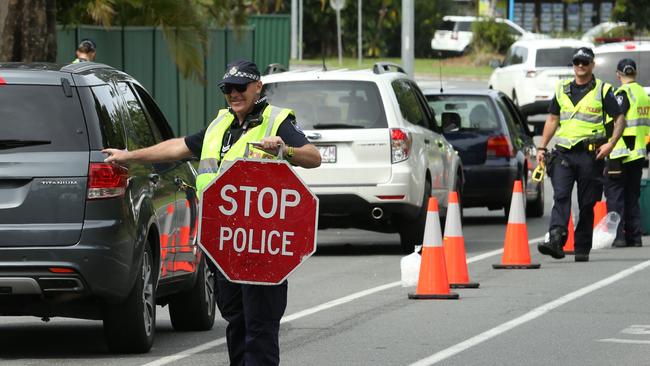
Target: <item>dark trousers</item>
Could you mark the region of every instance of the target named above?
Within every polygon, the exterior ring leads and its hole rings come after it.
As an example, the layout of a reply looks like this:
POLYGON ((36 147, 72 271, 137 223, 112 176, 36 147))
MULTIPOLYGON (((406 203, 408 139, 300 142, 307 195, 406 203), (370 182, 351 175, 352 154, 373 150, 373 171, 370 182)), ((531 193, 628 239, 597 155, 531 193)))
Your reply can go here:
POLYGON ((641 213, 639 201, 640 195, 640 185, 644 159, 639 159, 622 165, 622 172, 619 177, 607 177, 605 183, 605 193, 607 200, 607 207, 609 212, 617 212, 622 218, 617 230, 616 240, 624 240, 629 245, 636 243, 641 243, 642 238, 641 217, 641 213))
POLYGON ((550 229, 557 226, 567 229, 571 208, 571 199, 574 182, 577 182, 577 191, 579 210, 579 217, 577 226, 575 230, 575 252, 579 254, 587 254, 591 251, 594 215, 593 207, 596 202, 601 199, 603 190, 603 177, 604 161, 595 159, 595 153, 587 151, 578 147, 570 151, 559 146, 556 150, 558 154, 551 168, 552 184, 554 191, 554 202, 551 214, 550 229))
POLYGON ((280 321, 285 311, 287 303, 287 282, 274 286, 237 284, 229 282, 217 269, 216 273, 217 285, 217 304, 223 317, 228 322, 226 333, 229 356, 231 365, 243 366, 260 365, 279 365, 279 333, 280 321))

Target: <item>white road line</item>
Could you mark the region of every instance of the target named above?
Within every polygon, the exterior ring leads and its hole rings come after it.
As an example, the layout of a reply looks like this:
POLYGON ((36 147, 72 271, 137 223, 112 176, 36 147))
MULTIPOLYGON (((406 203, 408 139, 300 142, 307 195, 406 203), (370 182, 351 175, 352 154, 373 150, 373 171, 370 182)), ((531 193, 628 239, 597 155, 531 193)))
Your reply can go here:
POLYGON ((518 326, 535 319, 565 304, 629 276, 650 266, 650 260, 638 264, 597 282, 570 293, 534 309, 527 313, 519 317, 491 329, 455 345, 414 363, 410 366, 427 366, 435 364, 508 331, 518 326))
POLYGON ((602 342, 606 342, 624 344, 641 344, 648 345, 650 344, 650 340, 639 340, 623 339, 613 338, 609 338, 607 339, 601 339, 597 341, 602 342))
MULTIPOLYGON (((281 318, 281 323, 285 323, 325 310, 335 307, 378 292, 392 288, 397 287, 401 285, 401 280, 393 282, 368 289, 307 309, 298 312, 281 318)), ((197 346, 172 355, 166 356, 148 363, 141 366, 161 366, 193 355, 221 345, 226 343, 226 338, 224 337, 197 346)), ((472 263, 495 256, 502 253, 504 249, 498 249, 481 254, 467 259, 467 264, 472 263)), ((544 237, 538 237, 530 240, 528 244, 534 244, 542 241, 544 237)))

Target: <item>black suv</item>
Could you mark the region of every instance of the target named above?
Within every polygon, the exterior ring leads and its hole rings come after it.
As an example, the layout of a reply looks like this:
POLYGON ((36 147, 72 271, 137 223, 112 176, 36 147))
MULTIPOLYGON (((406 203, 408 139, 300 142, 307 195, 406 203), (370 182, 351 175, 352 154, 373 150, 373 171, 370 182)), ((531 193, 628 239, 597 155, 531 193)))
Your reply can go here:
POLYGON ((32 315, 45 318, 59 316, 102 320, 109 348, 116 352, 146 352, 151 348, 155 332, 156 306, 169 304, 172 324, 176 330, 207 330, 212 328, 215 314, 214 277, 196 244, 197 206, 195 187, 196 172, 189 162, 117 165, 105 163, 101 150, 106 147, 136 149, 152 145, 175 136, 153 99, 139 83, 128 75, 105 65, 85 62, 69 65, 0 63, 0 316, 32 315))

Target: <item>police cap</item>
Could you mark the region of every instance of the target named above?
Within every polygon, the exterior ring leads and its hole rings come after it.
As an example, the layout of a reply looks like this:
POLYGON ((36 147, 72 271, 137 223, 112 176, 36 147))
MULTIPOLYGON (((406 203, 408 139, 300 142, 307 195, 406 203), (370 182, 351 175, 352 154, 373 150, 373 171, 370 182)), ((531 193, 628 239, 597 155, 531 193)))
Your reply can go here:
POLYGON ((625 58, 620 60, 617 66, 617 71, 624 75, 634 75, 636 74, 637 66, 634 60, 633 60, 629 58, 625 58))
POLYGON ((220 86, 226 84, 246 84, 260 80, 260 73, 255 63, 245 60, 241 60, 232 62, 227 65, 225 74, 219 84, 220 86))

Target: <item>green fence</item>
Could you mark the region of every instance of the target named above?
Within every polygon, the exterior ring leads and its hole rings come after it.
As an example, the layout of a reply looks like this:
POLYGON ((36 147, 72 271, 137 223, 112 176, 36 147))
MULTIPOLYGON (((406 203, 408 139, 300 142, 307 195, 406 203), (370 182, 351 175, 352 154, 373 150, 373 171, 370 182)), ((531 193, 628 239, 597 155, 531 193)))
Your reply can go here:
POLYGON ((209 31, 208 49, 204 62, 206 73, 206 86, 193 79, 184 79, 176 68, 161 30, 151 27, 120 27, 106 28, 95 26, 59 27, 57 34, 58 54, 57 63, 70 63, 74 58, 76 46, 82 38, 92 38, 97 44, 97 62, 104 63, 126 72, 136 78, 154 97, 160 106, 174 131, 178 135, 184 135, 198 131, 212 120, 218 110, 224 107, 226 103, 217 85, 223 74, 228 61, 245 58, 255 61, 263 73, 266 66, 271 63, 280 63, 286 66, 289 62, 290 27, 289 16, 256 16, 250 18, 250 26, 236 31, 229 29, 213 29, 209 31))

